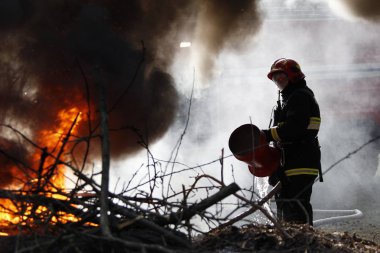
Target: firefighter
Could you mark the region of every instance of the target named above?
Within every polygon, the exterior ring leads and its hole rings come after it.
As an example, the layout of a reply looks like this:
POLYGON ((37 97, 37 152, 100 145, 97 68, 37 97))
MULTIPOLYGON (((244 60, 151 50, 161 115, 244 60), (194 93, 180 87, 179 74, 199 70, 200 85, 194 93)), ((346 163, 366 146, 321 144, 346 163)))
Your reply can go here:
POLYGON ((269 129, 263 130, 268 142, 273 142, 281 151, 281 165, 279 169, 269 177, 269 183, 273 186, 280 181, 282 185, 280 192, 275 196, 277 209, 277 215, 280 220, 287 222, 312 225, 313 217, 313 212, 310 200, 312 192, 312 185, 319 174, 322 182, 321 165, 321 155, 320 148, 317 136, 320 126, 321 119, 319 107, 313 92, 306 84, 305 77, 298 63, 291 59, 282 58, 275 61, 272 65, 267 77, 275 83, 279 90, 279 99, 277 106, 274 110, 269 129), (281 95, 282 101, 279 100, 281 95))

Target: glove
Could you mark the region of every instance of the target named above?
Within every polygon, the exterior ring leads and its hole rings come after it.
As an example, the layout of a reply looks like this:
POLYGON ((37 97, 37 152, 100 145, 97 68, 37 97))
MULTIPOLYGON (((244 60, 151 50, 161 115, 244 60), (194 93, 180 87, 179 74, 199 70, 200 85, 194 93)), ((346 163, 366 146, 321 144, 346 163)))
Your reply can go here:
POLYGON ((286 175, 284 171, 284 169, 281 165, 270 177, 269 175, 268 181, 271 186, 275 186, 279 181, 284 186, 289 184, 290 182, 289 178, 286 175))
POLYGON ((268 143, 272 141, 274 141, 272 137, 271 133, 269 129, 265 129, 267 130, 261 130, 264 132, 266 140, 268 143))
POLYGON ((274 172, 276 173, 273 173, 270 177, 269 175, 268 181, 271 186, 275 186, 280 180, 280 178, 278 174, 279 173, 274 172))

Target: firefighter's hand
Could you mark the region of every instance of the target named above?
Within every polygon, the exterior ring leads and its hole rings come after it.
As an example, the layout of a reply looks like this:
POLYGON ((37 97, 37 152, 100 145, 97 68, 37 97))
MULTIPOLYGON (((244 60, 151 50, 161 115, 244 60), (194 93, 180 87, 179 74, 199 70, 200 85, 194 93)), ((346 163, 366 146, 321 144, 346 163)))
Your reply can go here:
POLYGON ((268 143, 272 141, 273 141, 273 140, 270 130, 266 129, 267 130, 261 130, 264 132, 266 139, 266 140, 268 143))

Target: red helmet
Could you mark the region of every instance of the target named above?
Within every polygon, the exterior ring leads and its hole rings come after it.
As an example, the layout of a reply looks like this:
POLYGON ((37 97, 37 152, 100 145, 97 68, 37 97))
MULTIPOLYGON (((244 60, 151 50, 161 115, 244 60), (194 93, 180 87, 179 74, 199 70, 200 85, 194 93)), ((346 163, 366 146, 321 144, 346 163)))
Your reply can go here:
POLYGON ((270 71, 267 76, 270 80, 272 80, 273 74, 276 72, 284 72, 288 77, 290 81, 297 81, 297 80, 305 78, 305 76, 301 70, 300 66, 299 65, 295 60, 283 58, 281 58, 277 60, 272 64, 270 71))

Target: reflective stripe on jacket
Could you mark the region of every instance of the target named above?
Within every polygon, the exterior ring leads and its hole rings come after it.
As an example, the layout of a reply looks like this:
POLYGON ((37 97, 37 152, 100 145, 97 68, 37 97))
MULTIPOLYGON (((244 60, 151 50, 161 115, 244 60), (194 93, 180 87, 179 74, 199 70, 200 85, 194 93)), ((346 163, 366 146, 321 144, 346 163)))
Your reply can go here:
POLYGON ((315 168, 294 168, 296 169, 291 169, 285 170, 285 175, 288 176, 305 175, 313 175, 318 176, 319 172, 319 169, 315 168))

